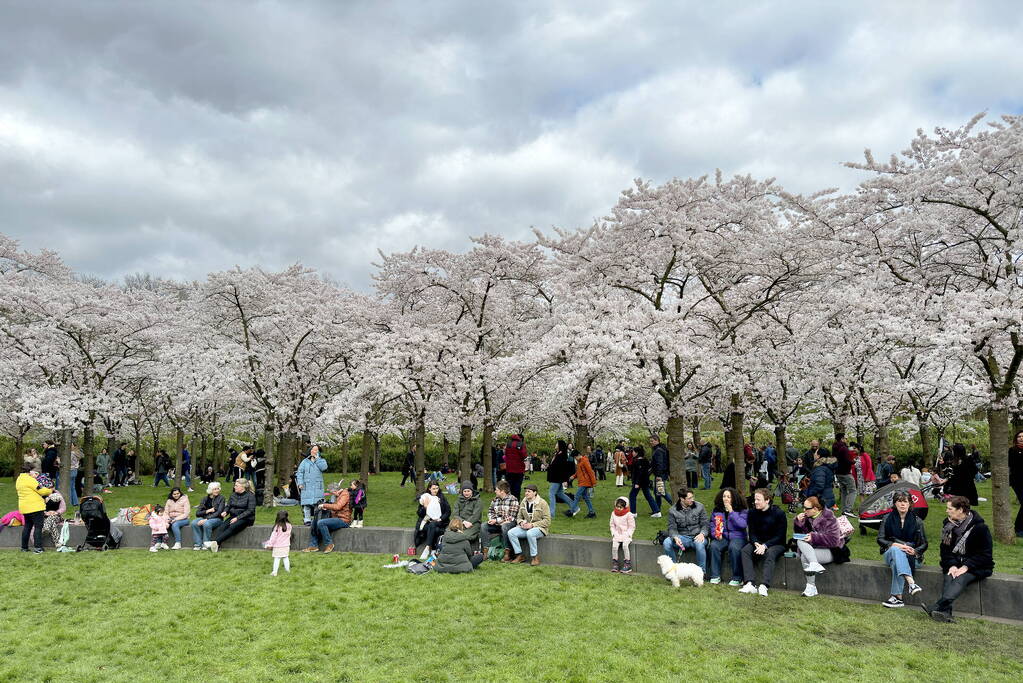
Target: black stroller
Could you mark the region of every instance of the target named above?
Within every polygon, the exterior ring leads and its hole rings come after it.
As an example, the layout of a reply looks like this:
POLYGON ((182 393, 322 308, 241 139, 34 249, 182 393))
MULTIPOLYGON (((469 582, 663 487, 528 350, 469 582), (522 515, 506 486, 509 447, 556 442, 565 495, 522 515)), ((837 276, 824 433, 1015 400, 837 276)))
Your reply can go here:
POLYGON ((122 536, 122 532, 116 528, 112 528, 110 520, 106 513, 102 499, 98 496, 87 496, 80 501, 79 514, 86 527, 87 533, 85 542, 77 547, 76 551, 118 549, 122 536))

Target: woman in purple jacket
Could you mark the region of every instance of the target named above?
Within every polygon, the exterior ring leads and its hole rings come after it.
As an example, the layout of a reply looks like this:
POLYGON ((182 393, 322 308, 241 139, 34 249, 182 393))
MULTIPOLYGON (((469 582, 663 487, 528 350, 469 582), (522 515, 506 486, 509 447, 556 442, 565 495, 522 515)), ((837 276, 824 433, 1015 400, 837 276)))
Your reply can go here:
POLYGON ((812 597, 818 594, 815 583, 816 575, 826 571, 823 565, 835 561, 837 551, 844 547, 844 538, 839 529, 837 520, 831 510, 824 507, 816 496, 811 496, 803 502, 803 511, 796 516, 793 523, 799 555, 806 578, 806 586, 802 596, 812 597))
POLYGON ((734 488, 726 488, 719 491, 715 499, 713 510, 709 517, 710 563, 711 563, 710 584, 720 584, 721 568, 724 551, 728 551, 731 564, 731 578, 729 586, 742 586, 742 575, 741 552, 747 541, 747 511, 745 501, 734 488))

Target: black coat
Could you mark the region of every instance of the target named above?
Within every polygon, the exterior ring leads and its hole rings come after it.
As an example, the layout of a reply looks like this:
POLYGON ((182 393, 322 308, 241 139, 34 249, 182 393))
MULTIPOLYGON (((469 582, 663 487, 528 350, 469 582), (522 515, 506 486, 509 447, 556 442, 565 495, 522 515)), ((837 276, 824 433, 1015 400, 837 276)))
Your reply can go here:
MULTIPOLYGON (((940 548, 940 566, 945 571, 954 566, 966 566, 970 572, 980 578, 986 578, 993 573, 994 563, 992 555, 992 537, 984 519, 977 512, 972 511, 973 520, 967 530, 970 534, 966 541, 965 548, 962 554, 953 553, 953 547, 945 543, 943 538, 940 548)), ((947 519, 942 531, 952 523, 947 519)))
MULTIPOLYGON (((884 554, 896 541, 913 547, 916 552, 916 564, 923 563, 923 556, 928 547, 923 520, 917 517, 916 531, 911 538, 907 538, 908 534, 898 534, 891 536, 887 536, 887 528, 888 518, 894 516, 895 525, 899 527, 899 514, 897 510, 893 510, 883 519, 878 531, 877 542, 880 547, 880 553, 884 554)), ((917 515, 911 508, 906 515, 917 515)))
POLYGON ((762 512, 753 507, 749 509, 747 517, 747 526, 750 543, 761 543, 769 546, 776 545, 784 545, 787 529, 787 517, 780 507, 772 504, 767 510, 762 512))
POLYGON ((662 442, 653 448, 651 459, 652 469, 654 475, 663 479, 667 480, 670 472, 669 453, 667 448, 662 442))
POLYGON ((233 518, 237 517, 240 522, 249 525, 253 524, 255 520, 256 499, 255 494, 247 490, 243 493, 232 492, 227 504, 225 521, 229 522, 233 518))
MULTIPOLYGON (((422 544, 426 538, 426 530, 425 526, 421 524, 426 515, 426 508, 420 503, 417 510, 417 522, 414 535, 414 542, 417 546, 422 544)), ((446 529, 450 521, 451 511, 450 505, 443 493, 439 494, 441 510, 441 520, 438 522, 430 522, 442 530, 446 529)))
POLYGON ((547 470, 547 479, 548 483, 563 483, 568 481, 575 473, 575 467, 574 462, 570 461, 565 453, 556 453, 547 470))
POLYGON ((631 467, 632 479, 632 483, 639 486, 641 489, 650 487, 651 483, 651 469, 649 461, 645 457, 637 456, 634 460, 631 467))
POLYGON ((977 471, 975 466, 970 460, 963 458, 954 466, 952 475, 944 487, 947 494, 958 496, 962 496, 967 498, 972 506, 978 505, 978 495, 974 478, 977 471))
POLYGON ((196 515, 197 519, 210 519, 218 517, 224 511, 226 503, 223 495, 214 496, 207 495, 203 498, 196 511, 196 515), (210 508, 214 508, 214 512, 208 514, 204 511, 210 508))

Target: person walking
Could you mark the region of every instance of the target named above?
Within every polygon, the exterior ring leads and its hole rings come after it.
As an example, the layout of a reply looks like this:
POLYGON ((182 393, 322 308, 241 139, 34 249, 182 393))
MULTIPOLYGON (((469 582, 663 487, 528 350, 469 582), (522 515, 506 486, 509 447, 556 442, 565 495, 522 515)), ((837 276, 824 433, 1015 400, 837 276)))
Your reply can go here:
POLYGON ((565 493, 563 485, 573 477, 575 468, 573 463, 569 461, 567 443, 563 440, 559 440, 556 447, 556 451, 547 469, 547 479, 549 486, 549 499, 548 510, 551 515, 556 514, 556 500, 561 500, 571 509, 574 503, 565 493))
POLYGON ((587 518, 595 518, 596 514, 592 504, 592 492, 596 485, 596 476, 587 457, 578 451, 574 451, 575 471, 570 479, 575 479, 578 484, 574 500, 566 514, 571 517, 579 513, 580 500, 585 501, 588 509, 587 518))

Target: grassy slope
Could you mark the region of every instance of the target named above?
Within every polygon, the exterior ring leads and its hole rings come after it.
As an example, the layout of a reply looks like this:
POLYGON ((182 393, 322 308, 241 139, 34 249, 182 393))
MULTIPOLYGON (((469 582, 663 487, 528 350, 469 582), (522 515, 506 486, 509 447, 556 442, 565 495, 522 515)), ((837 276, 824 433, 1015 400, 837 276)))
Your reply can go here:
MULTIPOLYGON (((400 475, 392 472, 370 477, 369 504, 366 514, 366 524, 370 526, 413 526, 415 519, 414 488, 399 488, 400 475)), ((599 482, 594 494, 594 503, 599 517, 585 520, 583 513, 572 519, 560 514, 565 505, 558 503, 559 513, 552 526, 552 532, 592 536, 609 537, 608 520, 614 499, 619 495, 628 494, 628 488, 617 489, 612 481, 599 482)), ((162 502, 166 500, 166 487, 154 490, 151 485, 116 489, 104 496, 109 514, 113 517, 119 507, 135 504, 162 502)), ((996 543, 994 551, 997 572, 1023 574, 1023 544, 1008 546, 996 543)), ((944 505, 933 501, 925 524, 931 548, 925 558, 930 565, 937 562, 937 545, 944 516, 944 505)), ((666 528, 667 519, 649 519, 649 508, 641 494, 638 499, 640 514, 635 538, 638 543, 652 540, 658 529, 666 528)), ((865 537, 855 533, 850 547, 853 557, 880 561, 875 533, 869 532, 865 537)), ((16 506, 16 494, 9 478, 0 483, 0 515, 16 506)), ((547 489, 545 473, 535 473, 532 479, 546 499, 547 489)), ((276 510, 260 509, 257 515, 258 523, 272 523, 276 510)), ((710 491, 697 491, 697 498, 710 508, 717 488, 710 491)), ((990 501, 979 505, 980 514, 990 522, 992 514, 990 501)), ((980 496, 990 498, 990 483, 979 484, 980 496)), ((203 492, 191 493, 190 503, 197 506, 203 492)), ((301 518, 299 508, 290 508, 293 520, 301 518)), ((327 473, 325 481, 337 481, 341 475, 327 473)), ((482 494, 486 506, 490 503, 490 494, 482 494)), ((454 498, 449 496, 454 511, 454 498)))
POLYGON ((949 626, 930 622, 919 610, 885 611, 880 607, 822 597, 812 602, 782 591, 765 599, 714 586, 673 590, 664 580, 554 567, 533 568, 487 563, 477 574, 414 577, 401 570, 382 570, 383 556, 293 556, 292 574, 269 578, 270 553, 253 551, 150 554, 140 549, 107 553, 33 556, 9 551, 3 555, 8 586, 35 586, 37 591, 13 591, 0 609, 7 636, 0 645, 0 681, 269 680, 507 680, 590 681, 664 678, 776 680, 793 676, 857 680, 919 680, 936 671, 954 671, 959 680, 1020 680, 1023 670, 1018 651, 1022 628, 969 619, 949 626))

